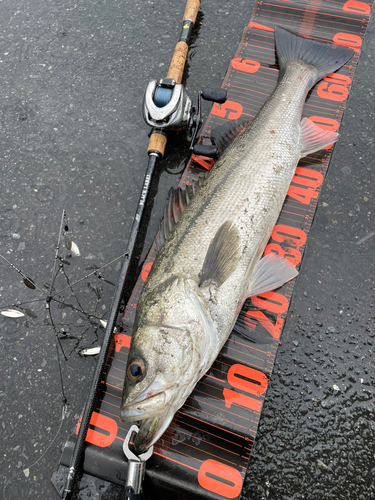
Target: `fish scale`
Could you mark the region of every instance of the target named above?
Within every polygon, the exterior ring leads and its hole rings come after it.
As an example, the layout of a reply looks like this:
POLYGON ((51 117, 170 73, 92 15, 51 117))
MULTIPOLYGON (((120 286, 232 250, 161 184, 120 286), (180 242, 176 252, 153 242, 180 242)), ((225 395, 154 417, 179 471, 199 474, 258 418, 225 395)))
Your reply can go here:
POLYGON ((280 28, 276 28, 275 33, 280 71, 280 77, 277 86, 257 116, 225 151, 210 174, 200 187, 159 251, 143 289, 137 307, 121 409, 122 420, 143 420, 134 446, 141 452, 156 441, 167 428, 175 413, 182 405, 198 381, 214 361, 231 332, 244 301, 247 297, 274 289, 297 275, 296 270, 287 260, 274 256, 261 257, 277 219, 300 158, 335 142, 339 135, 321 129, 308 120, 301 120, 303 106, 309 89, 322 77, 336 70, 354 54, 350 49, 304 39, 280 28))

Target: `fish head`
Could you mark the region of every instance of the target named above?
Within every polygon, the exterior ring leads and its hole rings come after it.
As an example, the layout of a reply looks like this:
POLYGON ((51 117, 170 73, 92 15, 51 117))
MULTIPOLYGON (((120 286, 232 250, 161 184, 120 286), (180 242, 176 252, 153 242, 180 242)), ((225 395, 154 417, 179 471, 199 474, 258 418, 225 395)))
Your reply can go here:
POLYGON ((121 408, 121 420, 127 422, 142 421, 135 443, 136 451, 141 453, 155 443, 168 427, 175 413, 183 404, 197 382, 208 368, 212 357, 216 336, 211 318, 203 300, 185 278, 178 277, 169 279, 142 298, 137 309, 131 345, 128 358, 121 408))

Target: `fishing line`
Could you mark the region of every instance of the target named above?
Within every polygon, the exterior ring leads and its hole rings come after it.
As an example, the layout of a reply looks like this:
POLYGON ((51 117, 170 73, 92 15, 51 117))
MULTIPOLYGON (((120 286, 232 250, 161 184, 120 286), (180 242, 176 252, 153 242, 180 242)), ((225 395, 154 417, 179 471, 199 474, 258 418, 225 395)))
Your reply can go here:
POLYGON ((1 254, 0 253, 0 257, 4 260, 18 273, 22 276, 25 286, 32 289, 35 288, 39 290, 42 294, 45 294, 45 292, 38 287, 31 278, 28 277, 20 270, 13 264, 1 254), (32 284, 32 286, 29 285, 32 284))
MULTIPOLYGON (((74 291, 71 284, 70 283, 69 278, 65 272, 63 268, 62 270, 63 274, 67 282, 69 287, 72 292, 74 297, 77 302, 80 309, 80 311, 89 321, 89 314, 84 312, 84 310, 79 300, 79 299, 74 292, 74 291)), ((75 310, 79 310, 72 305, 71 307, 75 310)), ((55 301, 58 302, 58 300, 55 301)))
POLYGON ((87 348, 92 346, 98 339, 98 335, 97 337, 90 345, 90 346, 83 348, 82 347, 78 350, 77 350, 81 341, 86 333, 87 332, 89 331, 90 327, 89 325, 81 334, 79 337, 68 337, 72 339, 76 338, 76 344, 71 350, 69 353, 68 357, 70 357, 74 351, 76 353, 81 357, 83 357, 81 353, 81 351, 87 349, 87 348))
POLYGON ((6 500, 5 490, 11 482, 14 482, 17 477, 23 472, 27 478, 28 474, 31 468, 38 464, 45 455, 49 450, 57 438, 61 430, 63 422, 66 417, 68 410, 68 405, 69 404, 65 403, 62 409, 62 413, 58 429, 55 435, 41 455, 37 460, 27 467, 23 469, 13 477, 7 480, 4 485, 2 490, 3 496, 3 500, 6 500))
MULTIPOLYGON (((57 343, 58 343, 65 359, 66 362, 68 358, 66 356, 62 346, 59 338, 57 332, 55 325, 53 321, 49 305, 49 303, 48 298, 46 304, 46 309, 49 317, 50 323, 55 335, 56 341, 57 339, 56 345, 55 343, 57 349, 57 343)), ((58 357, 58 361, 60 374, 60 378, 62 379, 61 368, 59 354, 58 357)), ((64 391, 62 389, 63 395, 63 402, 65 398, 66 399, 64 395, 64 391)))
MULTIPOLYGON (((58 253, 60 246, 60 241, 61 237, 62 227, 64 220, 64 215, 66 218, 65 210, 63 210, 62 215, 59 231, 58 240, 56 247, 54 265, 52 271, 52 275, 50 288, 50 292, 51 294, 53 290, 53 286, 58 273, 60 271, 60 267, 58 270, 55 275, 55 273, 56 265, 58 257, 58 253)), ((66 227, 68 227, 67 224, 66 227)))
POLYGON ((65 208, 62 213, 58 241, 56 246, 55 259, 52 274, 51 283, 49 286, 49 293, 47 293, 38 286, 32 279, 28 277, 10 261, 0 253, 0 257, 18 273, 22 276, 25 285, 29 288, 31 283, 32 288, 36 288, 39 292, 43 294, 43 298, 18 303, 9 305, 1 305, 0 308, 15 307, 22 309, 23 305, 36 302, 40 302, 49 298, 49 302, 53 300, 61 304, 65 303, 55 298, 55 297, 68 289, 71 289, 82 311, 72 305, 67 306, 75 310, 80 312, 85 315, 87 319, 90 317, 94 317, 97 319, 102 319, 95 316, 84 312, 84 310, 76 296, 72 287, 90 277, 95 275, 99 280, 110 283, 102 277, 97 275, 99 272, 127 255, 129 251, 127 251, 119 256, 76 281, 69 283, 69 279, 62 265, 57 270, 56 267, 58 259, 62 262, 62 258, 58 256, 58 252, 60 245, 62 230, 65 221, 64 231, 68 234, 68 222, 65 208), (68 282, 67 286, 53 293, 53 286, 59 273, 63 274, 68 282))
MULTIPOLYGON (((125 257, 129 254, 127 250, 125 253, 114 259, 108 263, 100 267, 94 271, 86 275, 80 279, 74 282, 70 285, 56 292, 52 295, 52 300, 57 294, 61 293, 69 288, 74 286, 84 280, 91 276, 96 274, 99 271, 112 264, 120 259, 125 257)), ((97 278, 100 279, 102 278, 97 278)))
POLYGON ((34 299, 29 301, 21 302, 16 303, 8 305, 0 305, 0 309, 11 307, 17 307, 22 309, 22 306, 27 304, 39 302, 45 301, 45 297, 37 299, 34 299))
MULTIPOLYGON (((66 303, 55 298, 52 299, 59 304, 63 305, 73 310, 78 313, 83 313, 81 314, 85 315, 87 320, 90 321, 90 318, 94 318, 100 321, 104 316, 105 315, 104 313, 102 317, 96 316, 94 315, 89 313, 85 313, 84 310, 81 310, 77 308, 71 304, 66 304, 66 303)), ((90 322, 91 325, 94 326, 98 326, 94 324, 90 322)))
MULTIPOLYGON (((25 302, 21 302, 14 307, 19 307, 25 304, 46 300, 48 298, 55 300, 56 295, 60 294, 70 288, 70 289, 77 284, 94 275, 99 279, 108 282, 96 274, 108 266, 127 256, 129 252, 127 251, 109 262, 99 267, 92 272, 73 282, 68 284, 67 286, 53 293, 53 285, 59 273, 62 272, 69 282, 69 279, 61 265, 56 271, 56 267, 58 259, 62 262, 62 258, 58 256, 58 251, 60 248, 60 244, 63 224, 65 223, 64 230, 67 236, 68 230, 68 221, 65 208, 62 213, 58 241, 56 247, 55 258, 52 273, 51 283, 49 286, 49 294, 40 288, 32 279, 28 277, 9 260, 0 253, 1 258, 18 273, 22 276, 25 286, 31 289, 30 284, 40 292, 45 297, 42 299, 35 299, 25 302)), ((1 308, 6 307, 12 307, 10 306, 0 306, 1 308)))

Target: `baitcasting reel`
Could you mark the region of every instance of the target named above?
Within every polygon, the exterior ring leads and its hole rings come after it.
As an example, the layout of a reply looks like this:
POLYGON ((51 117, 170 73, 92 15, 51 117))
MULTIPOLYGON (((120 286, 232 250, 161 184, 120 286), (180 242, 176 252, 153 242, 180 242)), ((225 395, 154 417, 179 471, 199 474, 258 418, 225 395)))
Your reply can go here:
POLYGON ((161 79, 160 83, 156 80, 151 80, 146 88, 143 105, 143 115, 147 124, 154 128, 176 131, 188 127, 191 138, 191 142, 190 149, 193 153, 203 155, 211 158, 215 158, 217 154, 217 150, 216 146, 195 145, 196 140, 203 121, 201 108, 201 99, 221 104, 225 102, 227 98, 227 94, 226 90, 214 88, 215 89, 207 88, 199 92, 197 106, 194 107, 183 85, 177 83, 172 79, 161 79))

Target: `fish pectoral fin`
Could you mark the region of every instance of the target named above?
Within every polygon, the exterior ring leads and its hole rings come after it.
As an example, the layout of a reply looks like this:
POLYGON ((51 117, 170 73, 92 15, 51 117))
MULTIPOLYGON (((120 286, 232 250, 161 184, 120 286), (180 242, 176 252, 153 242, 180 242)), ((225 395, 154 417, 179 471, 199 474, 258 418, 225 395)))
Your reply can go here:
POLYGON ((335 132, 324 130, 317 125, 311 120, 305 117, 301 121, 300 125, 301 129, 302 139, 301 158, 315 152, 320 150, 332 144, 338 140, 339 134, 335 132))
POLYGON ((201 276, 200 287, 204 287, 208 285, 213 284, 220 286, 225 282, 235 269, 238 263, 241 253, 240 243, 241 239, 238 229, 232 221, 226 221, 218 230, 210 244, 203 264, 201 276))
POLYGON ((262 258, 255 267, 254 272, 251 278, 248 289, 245 294, 248 298, 249 297, 273 290, 281 286, 298 275, 298 271, 292 263, 286 259, 271 253, 262 258))

